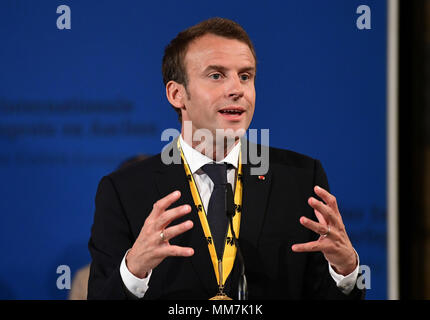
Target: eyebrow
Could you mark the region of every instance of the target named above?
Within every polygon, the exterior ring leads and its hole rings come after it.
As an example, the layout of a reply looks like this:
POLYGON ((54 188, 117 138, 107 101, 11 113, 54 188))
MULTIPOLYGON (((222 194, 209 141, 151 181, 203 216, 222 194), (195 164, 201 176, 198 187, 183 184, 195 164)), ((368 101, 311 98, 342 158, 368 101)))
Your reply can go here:
MULTIPOLYGON (((207 73, 207 72, 212 70, 219 71, 225 73, 229 69, 221 65, 209 65, 204 69, 203 73, 207 73)), ((248 72, 255 73, 255 67, 248 66, 250 67, 244 67, 240 69, 239 68, 239 73, 248 72)))

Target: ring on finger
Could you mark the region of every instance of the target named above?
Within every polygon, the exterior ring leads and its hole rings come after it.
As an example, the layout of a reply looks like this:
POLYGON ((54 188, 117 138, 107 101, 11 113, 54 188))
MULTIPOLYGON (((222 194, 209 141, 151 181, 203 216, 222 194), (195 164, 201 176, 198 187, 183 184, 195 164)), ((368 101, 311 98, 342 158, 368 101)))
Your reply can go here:
POLYGON ((164 233, 164 232, 163 230, 160 234, 161 241, 163 242, 167 241, 166 237, 164 233))
POLYGON ((330 227, 328 224, 327 228, 328 226, 328 229, 326 233, 325 234, 321 234, 321 237, 325 238, 326 237, 330 234, 330 227))

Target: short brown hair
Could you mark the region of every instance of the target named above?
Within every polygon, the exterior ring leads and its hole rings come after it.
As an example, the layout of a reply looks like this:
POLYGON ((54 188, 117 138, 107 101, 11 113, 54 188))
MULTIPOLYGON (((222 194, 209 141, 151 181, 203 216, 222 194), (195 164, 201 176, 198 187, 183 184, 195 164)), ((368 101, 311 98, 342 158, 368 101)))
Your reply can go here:
MULTIPOLYGON (((237 23, 231 20, 218 17, 210 18, 182 31, 166 46, 162 62, 162 67, 163 81, 165 86, 171 80, 183 85, 187 89, 188 80, 184 60, 189 44, 194 40, 206 34, 212 34, 226 38, 238 40, 248 45, 254 57, 255 61, 257 61, 254 47, 246 31, 237 23)), ((175 110, 178 114, 179 121, 181 122, 181 111, 174 107, 175 110)))

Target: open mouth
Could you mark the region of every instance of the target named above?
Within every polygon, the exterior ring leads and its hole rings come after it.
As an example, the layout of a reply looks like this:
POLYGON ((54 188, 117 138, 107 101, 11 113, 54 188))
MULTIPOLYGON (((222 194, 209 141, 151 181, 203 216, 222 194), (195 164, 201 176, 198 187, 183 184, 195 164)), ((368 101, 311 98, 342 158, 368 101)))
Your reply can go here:
POLYGON ((243 113, 243 111, 237 110, 221 110, 220 113, 224 114, 235 115, 239 115, 243 113))
POLYGON ((235 108, 226 108, 218 112, 222 114, 222 115, 232 117, 236 117, 241 115, 245 112, 244 111, 243 109, 235 108))

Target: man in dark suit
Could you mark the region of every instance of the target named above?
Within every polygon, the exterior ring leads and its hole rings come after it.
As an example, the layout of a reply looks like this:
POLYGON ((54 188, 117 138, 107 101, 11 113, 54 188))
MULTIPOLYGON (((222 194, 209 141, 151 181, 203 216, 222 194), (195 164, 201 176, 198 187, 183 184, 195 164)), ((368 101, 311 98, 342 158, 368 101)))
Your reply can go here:
POLYGON ((181 136, 173 142, 169 149, 183 156, 182 161, 167 164, 162 154, 104 177, 100 182, 96 198, 96 209, 89 247, 92 257, 88 294, 88 299, 118 299, 133 298, 156 299, 208 299, 220 293, 221 278, 225 280, 222 293, 236 299, 241 266, 234 253, 231 260, 225 259, 226 246, 218 250, 214 224, 220 222, 211 222, 217 185, 207 166, 215 167, 212 162, 224 165, 224 185, 230 182, 236 191, 235 202, 240 225, 235 225, 245 265, 250 299, 356 299, 364 295, 356 286, 359 264, 358 257, 348 237, 334 196, 329 193, 326 176, 319 161, 290 151, 257 146, 267 164, 268 171, 260 175, 251 174, 256 165, 243 161, 252 156, 249 151, 253 146, 237 134, 247 130, 253 117, 255 98, 256 55, 253 46, 246 33, 239 25, 227 19, 215 18, 205 21, 182 32, 167 46, 163 60, 163 74, 168 100, 178 113, 182 125, 181 136), (232 262, 224 278, 219 270, 220 260, 227 265, 227 260, 232 262))

